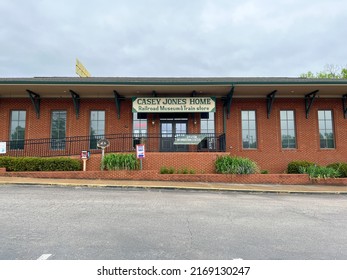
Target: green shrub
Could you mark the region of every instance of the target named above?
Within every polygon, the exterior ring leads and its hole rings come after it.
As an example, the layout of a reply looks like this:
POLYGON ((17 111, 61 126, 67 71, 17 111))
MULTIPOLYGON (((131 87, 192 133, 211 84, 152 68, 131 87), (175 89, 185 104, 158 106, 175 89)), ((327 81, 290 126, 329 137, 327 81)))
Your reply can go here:
POLYGON ((310 178, 324 179, 329 178, 335 178, 340 176, 340 173, 336 169, 329 167, 318 166, 314 165, 315 166, 303 167, 299 167, 299 170, 301 174, 308 174, 310 178))
POLYGON ((185 167, 186 168, 179 169, 177 170, 177 174, 189 174, 189 169, 185 167))
POLYGON ((215 168, 217 173, 230 174, 250 174, 259 173, 259 168, 255 162, 247 158, 226 156, 219 156, 215 162, 215 168))
POLYGON ((8 167, 12 158, 8 156, 1 156, 0 159, 0 167, 5 168, 7 169, 5 170, 9 170, 9 168, 8 167))
POLYGON ((173 167, 169 167, 168 170, 168 174, 174 174, 175 172, 175 168, 173 167))
POLYGON ((315 164, 316 163, 305 161, 293 161, 289 163, 287 167, 287 173, 290 174, 300 174, 300 167, 304 168, 308 168, 310 166, 314 166, 315 164))
MULTIPOLYGON (((160 168, 160 174, 173 174, 175 173, 175 169, 174 167, 170 167, 168 168, 164 166, 160 168)), ((176 172, 179 173, 179 171, 176 172)))
POLYGON ((269 173, 268 170, 261 170, 260 173, 263 174, 268 174, 269 173))
POLYGON ((81 161, 77 159, 63 158, 48 158, 43 161, 42 161, 38 164, 37 168, 43 170, 67 171, 75 171, 80 170, 82 169, 82 165, 81 161))
POLYGON ((130 154, 120 153, 114 154, 116 153, 105 154, 103 161, 102 162, 102 166, 108 170, 134 170, 139 169, 139 160, 137 159, 135 154, 130 154))
POLYGON ((160 174, 168 174, 168 168, 164 166, 160 168, 160 174))
POLYGON ((347 177, 347 163, 333 163, 326 166, 332 168, 336 170, 340 173, 340 176, 338 177, 345 178, 347 177))
POLYGON ((174 173, 181 174, 195 174, 195 171, 193 169, 189 169, 185 167, 185 168, 175 170, 175 168, 173 167, 166 167, 164 166, 160 168, 160 174, 176 174, 174 173))
POLYGON ((77 171, 82 169, 81 161, 77 159, 65 158, 50 158, 28 157, 0 157, 0 167, 4 167, 8 171, 77 171))

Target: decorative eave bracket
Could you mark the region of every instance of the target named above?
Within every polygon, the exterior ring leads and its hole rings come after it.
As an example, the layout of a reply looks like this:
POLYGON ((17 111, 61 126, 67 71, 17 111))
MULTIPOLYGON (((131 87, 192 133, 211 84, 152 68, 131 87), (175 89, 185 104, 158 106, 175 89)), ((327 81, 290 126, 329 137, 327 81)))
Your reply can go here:
POLYGON ((342 96, 343 108, 343 110, 344 118, 347 119, 347 94, 346 94, 342 96))
POLYGON ((267 105, 267 116, 268 120, 270 117, 270 113, 271 115, 272 108, 275 98, 277 91, 278 90, 275 90, 273 91, 267 95, 266 101, 267 105))
POLYGON ((37 119, 41 118, 40 117, 40 99, 41 101, 40 95, 32 91, 27 89, 26 91, 27 91, 32 102, 36 113, 37 119))
POLYGON ((80 107, 80 98, 79 94, 78 94, 72 90, 70 90, 70 93, 73 100, 74 110, 75 108, 76 119, 80 118, 79 117, 80 107))
POLYGON ((114 90, 114 95, 116 108, 117 114, 118 119, 120 119, 120 115, 121 101, 125 98, 121 96, 120 96, 118 92, 114 90))
POLYGON ((316 90, 312 92, 305 95, 305 105, 306 119, 308 119, 308 116, 311 108, 318 92, 320 91, 318 90, 316 90))
POLYGON ((234 92, 234 88, 236 87, 232 86, 229 93, 227 94, 224 104, 225 109, 226 108, 227 116, 228 120, 230 118, 230 114, 232 102, 234 92))

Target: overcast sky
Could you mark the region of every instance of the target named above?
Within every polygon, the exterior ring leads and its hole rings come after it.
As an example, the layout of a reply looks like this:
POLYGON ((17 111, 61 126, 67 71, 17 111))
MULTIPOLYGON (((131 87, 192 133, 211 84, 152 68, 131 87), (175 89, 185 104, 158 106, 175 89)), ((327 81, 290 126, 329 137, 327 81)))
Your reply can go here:
POLYGON ((347 65, 347 0, 249 0, 238 1, 228 0, 126 0, 0 0, 0 77, 69 76, 75 76, 75 63, 76 57, 83 63, 92 75, 97 77, 112 76, 131 77, 135 76, 154 77, 170 76, 175 77, 276 76, 295 77, 310 70, 316 72, 323 70, 326 64, 347 65))

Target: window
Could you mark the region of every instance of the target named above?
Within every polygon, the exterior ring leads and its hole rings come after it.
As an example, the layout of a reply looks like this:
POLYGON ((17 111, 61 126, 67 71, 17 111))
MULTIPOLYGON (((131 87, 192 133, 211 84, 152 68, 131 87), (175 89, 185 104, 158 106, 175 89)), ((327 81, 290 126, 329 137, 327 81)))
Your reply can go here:
POLYGON ((296 148, 296 141, 295 124, 295 120, 294 111, 290 110, 283 110, 285 111, 280 111, 280 118, 281 132, 282 148, 296 148))
POLYGON ((319 110, 318 113, 319 130, 320 138, 320 148, 335 148, 334 133, 333 128, 333 124, 332 111, 330 110, 319 110))
POLYGON ((241 111, 242 132, 242 147, 245 149, 255 149, 257 148, 257 144, 256 123, 256 115, 255 111, 241 111))
POLYGON ((141 143, 141 140, 147 136, 147 114, 145 113, 133 113, 133 148, 136 148, 136 145, 141 143))
POLYGON ((215 113, 203 113, 201 114, 200 131, 202 133, 210 133, 214 134, 215 132, 215 113))
POLYGON ((200 133, 203 134, 211 134, 206 138, 199 144, 199 148, 203 149, 207 149, 211 150, 215 149, 216 145, 215 136, 215 113, 201 113, 200 128, 200 133))
POLYGON ((20 149, 24 149, 25 130, 26 122, 26 111, 11 111, 10 135, 10 149, 15 149, 13 150, 20 149))
POLYGON ((97 142, 98 140, 103 138, 105 133, 105 111, 91 111, 90 122, 90 149, 97 149, 97 142))
POLYGON ((65 148, 66 127, 66 111, 53 111, 51 115, 51 149, 56 150, 64 150, 65 148))

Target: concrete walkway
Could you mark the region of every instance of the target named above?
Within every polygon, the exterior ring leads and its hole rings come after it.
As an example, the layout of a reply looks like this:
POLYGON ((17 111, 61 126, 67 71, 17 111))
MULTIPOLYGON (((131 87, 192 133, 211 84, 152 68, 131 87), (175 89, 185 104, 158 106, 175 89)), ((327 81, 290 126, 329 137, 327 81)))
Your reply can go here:
POLYGON ((19 177, 0 177, 0 184, 48 185, 69 186, 103 187, 134 188, 172 189, 204 190, 221 191, 253 192, 293 193, 332 194, 347 194, 347 186, 333 186, 311 185, 276 185, 254 184, 236 184, 216 183, 194 182, 178 182, 156 181, 136 181, 114 180, 106 180, 56 179, 30 178, 19 177))

